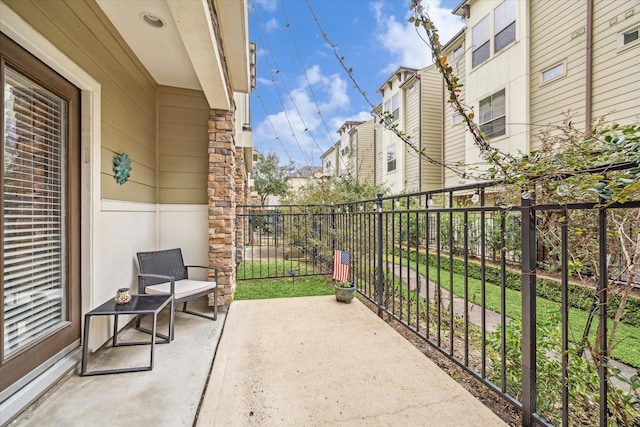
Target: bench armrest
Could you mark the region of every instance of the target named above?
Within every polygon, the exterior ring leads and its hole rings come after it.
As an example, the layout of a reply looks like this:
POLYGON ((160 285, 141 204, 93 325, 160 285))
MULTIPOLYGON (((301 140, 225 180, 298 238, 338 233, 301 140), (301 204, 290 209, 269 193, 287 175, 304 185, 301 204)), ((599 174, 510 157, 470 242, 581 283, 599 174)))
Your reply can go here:
POLYGON ((175 278, 172 276, 161 275, 155 274, 138 274, 138 292, 144 295, 146 286, 144 286, 143 281, 144 277, 154 278, 158 278, 165 279, 170 282, 170 291, 171 295, 175 295, 175 278))

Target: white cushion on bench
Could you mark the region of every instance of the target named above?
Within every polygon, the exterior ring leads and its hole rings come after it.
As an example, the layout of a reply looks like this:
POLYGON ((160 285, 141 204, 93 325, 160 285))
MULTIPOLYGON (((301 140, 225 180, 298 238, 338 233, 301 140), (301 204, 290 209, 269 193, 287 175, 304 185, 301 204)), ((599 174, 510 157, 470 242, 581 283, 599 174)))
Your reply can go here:
MULTIPOLYGON (((216 282, 202 281, 198 280, 184 279, 182 280, 175 281, 175 292, 174 299, 177 300, 191 295, 200 293, 205 290, 210 289, 213 293, 213 289, 217 286, 216 282)), ((170 282, 145 287, 145 293, 150 294, 170 294, 170 282)))

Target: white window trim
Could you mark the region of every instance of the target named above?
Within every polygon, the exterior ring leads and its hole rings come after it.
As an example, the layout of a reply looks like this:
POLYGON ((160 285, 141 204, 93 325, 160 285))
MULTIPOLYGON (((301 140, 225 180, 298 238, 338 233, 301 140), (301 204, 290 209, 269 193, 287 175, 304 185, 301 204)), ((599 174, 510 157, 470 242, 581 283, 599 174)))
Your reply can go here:
MULTIPOLYGON (((505 134, 493 137, 485 137, 491 141, 498 141, 509 137, 508 128, 509 123, 507 122, 507 118, 509 115, 509 101, 507 96, 508 92, 507 87, 502 87, 484 95, 478 98, 478 127, 480 128, 482 124, 480 122, 480 102, 499 93, 499 92, 504 91, 505 101, 505 111, 504 115, 505 119, 505 134)), ((495 116, 491 121, 495 120, 496 118, 495 116)))
POLYGON ((510 21, 509 24, 497 31, 495 27, 496 23, 496 9, 504 5, 509 0, 505 0, 493 9, 492 16, 492 26, 491 28, 492 32, 491 37, 492 39, 491 54, 490 58, 506 50, 510 47, 517 42, 518 28, 518 6, 515 2, 515 15, 513 21, 510 21), (497 51, 495 50, 496 46, 496 38, 497 34, 503 31, 512 24, 515 24, 514 40, 505 45, 497 51))
POLYGON ((452 59, 455 59, 463 55, 464 51, 464 42, 457 47, 453 49, 452 54, 452 59))
POLYGON ((478 68, 483 64, 488 61, 492 58, 492 43, 493 33, 492 29, 493 23, 492 14, 487 14, 481 19, 472 27, 470 32, 471 36, 472 46, 470 58, 470 69, 474 70, 478 68), (489 34, 486 40, 483 39, 481 44, 476 44, 476 42, 480 42, 479 40, 475 40, 473 35, 474 31, 473 30, 481 24, 486 18, 488 21, 488 25, 487 23, 489 34), (488 58, 484 59, 474 66, 473 63, 473 54, 483 46, 486 44, 488 44, 489 48, 489 53, 488 58))
POLYGON ((622 52, 635 47, 640 46, 640 24, 637 23, 632 26, 620 32, 619 37, 619 47, 618 52, 622 52), (639 32, 639 38, 624 45, 624 35, 628 33, 633 32, 634 30, 639 32))
POLYGON ((565 59, 550 66, 545 68, 540 72, 540 87, 545 86, 563 78, 567 76, 567 60, 565 59), (544 80, 544 73, 545 73, 559 66, 563 67, 562 73, 547 80, 544 80))
POLYGON ((389 145, 386 149, 386 167, 385 169, 387 174, 391 174, 397 171, 398 169, 398 148, 396 144, 391 144, 393 145, 389 145), (389 162, 390 164, 389 155, 389 150, 392 146, 393 147, 394 159, 394 168, 393 170, 389 170, 389 162))

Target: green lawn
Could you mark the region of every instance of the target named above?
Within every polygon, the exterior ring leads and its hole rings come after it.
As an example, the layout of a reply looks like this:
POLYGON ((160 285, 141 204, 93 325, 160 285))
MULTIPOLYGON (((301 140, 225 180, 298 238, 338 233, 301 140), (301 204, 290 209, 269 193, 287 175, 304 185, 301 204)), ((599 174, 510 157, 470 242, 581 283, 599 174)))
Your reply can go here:
MULTIPOLYGON (((326 295, 334 295, 333 285, 329 281, 327 276, 322 275, 318 276, 301 276, 263 279, 237 280, 237 287, 234 298, 236 300, 245 300, 279 298, 326 295)), ((272 265, 268 271, 275 271, 276 267, 272 265)), ((238 271, 244 271, 241 266, 238 271)), ((262 269, 267 269, 264 265, 262 269)))
MULTIPOLYGON (((640 367, 640 329, 624 323, 620 323, 617 330, 615 344, 611 356, 615 359, 635 367, 640 367)), ((576 343, 581 340, 583 331, 587 321, 588 313, 582 310, 569 308, 569 341, 576 343)), ((506 288, 505 294, 506 308, 506 315, 513 319, 522 320, 521 292, 506 288)), ((560 314, 560 303, 537 297, 537 316, 540 323, 542 323, 552 316, 560 314)), ((500 286, 487 282, 485 288, 485 300, 487 308, 493 311, 500 312, 501 291, 500 286)), ((468 277, 468 297, 470 302, 480 304, 482 295, 481 281, 468 277)), ((456 296, 464 297, 464 275, 453 273, 453 291, 456 296)), ((595 344, 597 325, 599 318, 597 315, 592 325, 589 337, 591 343, 595 344)), ((449 271, 441 271, 442 288, 449 290, 449 271)), ((435 281, 437 274, 437 268, 432 266, 429 270, 429 280, 435 281)), ((418 265, 419 274, 426 275, 426 270, 424 265, 418 265)), ((415 262, 410 262, 410 268, 415 269, 415 262)), ((611 330, 612 321, 608 321, 608 330, 611 330)), ((406 266, 406 260, 402 261, 406 266)))

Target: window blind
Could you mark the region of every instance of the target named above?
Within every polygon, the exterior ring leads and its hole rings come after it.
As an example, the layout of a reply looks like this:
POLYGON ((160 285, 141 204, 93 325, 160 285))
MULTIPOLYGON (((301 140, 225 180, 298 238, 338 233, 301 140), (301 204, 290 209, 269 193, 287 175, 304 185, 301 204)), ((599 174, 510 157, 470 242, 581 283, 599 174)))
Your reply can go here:
POLYGON ((4 357, 6 358, 46 336, 67 319, 65 283, 65 165, 67 114, 67 102, 7 65, 5 69, 4 97, 3 198, 3 229, 4 357))

